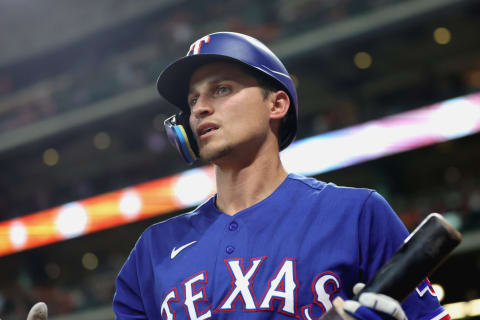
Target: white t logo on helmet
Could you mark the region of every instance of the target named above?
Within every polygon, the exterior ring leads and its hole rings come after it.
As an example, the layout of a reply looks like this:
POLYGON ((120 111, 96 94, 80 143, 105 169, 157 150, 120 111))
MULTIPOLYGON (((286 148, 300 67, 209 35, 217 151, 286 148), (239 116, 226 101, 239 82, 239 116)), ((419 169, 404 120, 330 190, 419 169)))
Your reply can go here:
POLYGON ((191 45, 187 54, 188 55, 190 55, 191 52, 194 56, 195 55, 200 53, 200 48, 202 47, 202 43, 208 44, 210 41, 210 35, 209 37, 208 35, 201 38, 196 41, 191 45), (193 54, 192 52, 193 50, 193 54))

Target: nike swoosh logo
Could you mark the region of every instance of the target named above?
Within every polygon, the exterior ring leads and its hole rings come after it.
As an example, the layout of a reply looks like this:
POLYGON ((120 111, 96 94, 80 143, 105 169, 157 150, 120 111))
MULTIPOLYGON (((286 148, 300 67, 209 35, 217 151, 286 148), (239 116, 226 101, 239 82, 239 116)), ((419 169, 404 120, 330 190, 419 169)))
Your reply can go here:
POLYGON ((171 255, 171 259, 173 259, 183 250, 193 244, 197 242, 198 241, 193 241, 177 248, 174 247, 172 250, 171 255))

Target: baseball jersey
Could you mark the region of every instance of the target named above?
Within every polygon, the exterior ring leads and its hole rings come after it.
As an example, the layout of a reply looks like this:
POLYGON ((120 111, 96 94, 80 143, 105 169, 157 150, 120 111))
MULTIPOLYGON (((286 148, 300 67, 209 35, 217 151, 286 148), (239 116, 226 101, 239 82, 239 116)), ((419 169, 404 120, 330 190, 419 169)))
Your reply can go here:
MULTIPOLYGON (((267 198, 231 216, 221 212, 215 207, 215 196, 190 212, 150 226, 140 237, 117 277, 113 307, 118 319, 252 319, 316 319, 332 306, 333 299, 338 296, 348 299, 352 297, 352 286, 358 282, 367 282, 386 261, 401 245, 409 233, 386 201, 374 190, 342 187, 290 173, 279 187, 267 198)), ((427 279, 405 301, 402 305, 409 319, 449 319, 448 314, 440 305, 427 279)))

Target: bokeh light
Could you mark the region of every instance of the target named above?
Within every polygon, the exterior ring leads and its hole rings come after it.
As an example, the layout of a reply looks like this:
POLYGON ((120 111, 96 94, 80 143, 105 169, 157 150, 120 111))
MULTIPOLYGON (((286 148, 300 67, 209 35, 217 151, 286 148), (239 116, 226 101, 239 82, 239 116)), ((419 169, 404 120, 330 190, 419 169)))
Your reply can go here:
POLYGON ((98 266, 98 258, 94 253, 88 252, 82 256, 82 264, 85 269, 90 270, 95 270, 98 266))
POLYGON ((96 134, 93 140, 95 147, 100 150, 104 150, 109 148, 111 144, 111 139, 109 134, 105 132, 100 132, 96 134))
POLYGON ((355 54, 354 59, 354 63, 357 68, 362 69, 367 69, 371 67, 373 60, 370 54, 366 52, 359 52, 355 54))
POLYGON ((56 149, 52 148, 45 150, 43 154, 43 161, 45 165, 50 166, 55 166, 59 161, 59 155, 56 149))
POLYGON ((437 44, 444 45, 450 43, 451 39, 451 34, 450 30, 444 27, 439 27, 435 29, 433 35, 434 40, 437 44))
POLYGON ((437 296, 437 297, 440 302, 444 299, 445 293, 443 286, 439 284, 432 284, 433 289, 437 296))

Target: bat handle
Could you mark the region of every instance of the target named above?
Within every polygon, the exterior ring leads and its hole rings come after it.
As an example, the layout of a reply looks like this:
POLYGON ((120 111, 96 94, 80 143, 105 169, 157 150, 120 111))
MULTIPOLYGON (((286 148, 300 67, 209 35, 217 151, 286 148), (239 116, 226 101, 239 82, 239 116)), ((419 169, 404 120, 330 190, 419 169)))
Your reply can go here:
POLYGON ((357 300, 358 296, 364 292, 371 292, 384 294, 393 298, 399 301, 405 300, 410 293, 444 261, 451 252, 461 241, 461 234, 452 226, 438 213, 432 213, 425 218, 415 230, 411 234, 397 251, 365 286, 353 299, 357 300))

